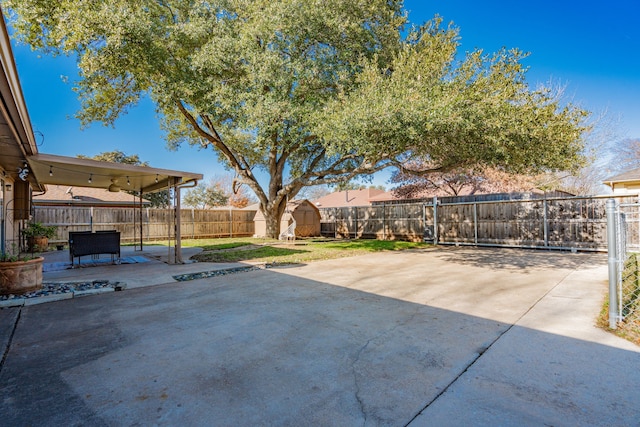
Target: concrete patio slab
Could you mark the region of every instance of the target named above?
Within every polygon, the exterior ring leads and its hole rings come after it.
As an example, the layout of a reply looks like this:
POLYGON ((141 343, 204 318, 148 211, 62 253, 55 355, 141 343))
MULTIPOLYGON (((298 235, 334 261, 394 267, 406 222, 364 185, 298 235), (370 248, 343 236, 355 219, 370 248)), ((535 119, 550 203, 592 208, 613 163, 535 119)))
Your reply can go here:
POLYGON ((453 248, 411 252, 381 253, 290 268, 261 270, 186 282, 165 284, 90 297, 12 309, 2 320, 18 323, 0 374, 0 422, 9 425, 403 425, 507 425, 512 424, 597 425, 608 416, 619 425, 633 425, 640 416, 640 398, 627 387, 638 382, 639 348, 592 326, 606 289, 606 257, 602 255, 487 249, 453 248), (600 369, 615 366, 628 368, 605 374, 600 369))

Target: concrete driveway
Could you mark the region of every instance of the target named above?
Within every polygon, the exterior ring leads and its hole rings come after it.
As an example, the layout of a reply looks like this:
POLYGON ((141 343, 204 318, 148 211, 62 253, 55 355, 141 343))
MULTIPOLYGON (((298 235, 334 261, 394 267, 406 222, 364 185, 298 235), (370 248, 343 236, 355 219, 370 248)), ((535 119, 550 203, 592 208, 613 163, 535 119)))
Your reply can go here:
MULTIPOLYGON (((180 283, 172 283, 33 306, 0 310, 0 343, 6 350, 0 373, 0 425, 218 425, 222 426, 275 425, 389 425, 393 426, 496 425, 636 425, 640 416, 639 374, 640 348, 592 326, 606 292, 606 255, 495 249, 448 248, 411 252, 385 253, 314 263, 304 266, 253 271, 180 283)), ((140 264, 140 274, 154 265, 140 264)))

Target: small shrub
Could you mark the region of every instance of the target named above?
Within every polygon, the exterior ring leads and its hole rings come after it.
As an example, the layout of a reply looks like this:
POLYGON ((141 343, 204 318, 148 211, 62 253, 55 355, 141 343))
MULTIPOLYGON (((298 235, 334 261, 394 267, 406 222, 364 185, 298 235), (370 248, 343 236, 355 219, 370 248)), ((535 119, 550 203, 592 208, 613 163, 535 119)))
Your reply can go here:
POLYGON ((35 222, 31 222, 22 230, 22 234, 26 237, 40 237, 40 236, 49 238, 49 239, 55 236, 57 228, 56 226, 46 226, 41 223, 35 222))

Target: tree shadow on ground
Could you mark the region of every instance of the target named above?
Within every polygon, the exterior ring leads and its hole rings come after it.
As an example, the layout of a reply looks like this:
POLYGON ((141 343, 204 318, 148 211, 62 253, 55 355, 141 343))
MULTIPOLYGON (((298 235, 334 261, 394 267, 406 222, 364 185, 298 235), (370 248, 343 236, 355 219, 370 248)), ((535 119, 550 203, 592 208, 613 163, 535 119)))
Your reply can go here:
POLYGON ((574 269, 585 264, 601 265, 606 263, 606 254, 600 253, 573 253, 566 251, 554 251, 548 250, 526 249, 484 248, 467 247, 463 248, 455 247, 449 247, 438 252, 437 257, 445 261, 465 265, 496 269, 524 271, 533 272, 538 269, 561 268, 574 269))

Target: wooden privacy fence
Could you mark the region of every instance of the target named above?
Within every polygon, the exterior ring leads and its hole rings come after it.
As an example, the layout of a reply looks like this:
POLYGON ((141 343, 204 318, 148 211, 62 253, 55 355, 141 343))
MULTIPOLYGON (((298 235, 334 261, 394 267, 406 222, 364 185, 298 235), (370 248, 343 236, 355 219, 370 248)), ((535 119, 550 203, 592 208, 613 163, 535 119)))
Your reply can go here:
MULTIPOLYGON (((169 236, 169 231, 173 224, 174 209, 155 209, 147 208, 143 209, 100 207, 84 207, 62 206, 58 207, 42 206, 35 206, 33 220, 44 224, 57 226, 57 235, 50 242, 68 242, 68 232, 76 231, 118 230, 121 234, 121 241, 134 241, 139 240, 141 227, 143 240, 167 240, 169 236)), ((182 238, 194 238, 245 237, 254 235, 254 221, 255 211, 237 210, 217 210, 181 209, 180 214, 182 238)))
POLYGON ((421 240, 432 241, 439 244, 447 244, 593 250, 606 250, 607 246, 605 205, 607 199, 614 198, 621 203, 636 202, 636 197, 592 196, 519 200, 444 202, 435 198, 430 203, 394 204, 341 208, 321 208, 321 231, 324 236, 358 238, 421 240))

